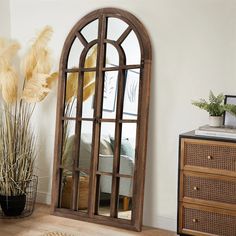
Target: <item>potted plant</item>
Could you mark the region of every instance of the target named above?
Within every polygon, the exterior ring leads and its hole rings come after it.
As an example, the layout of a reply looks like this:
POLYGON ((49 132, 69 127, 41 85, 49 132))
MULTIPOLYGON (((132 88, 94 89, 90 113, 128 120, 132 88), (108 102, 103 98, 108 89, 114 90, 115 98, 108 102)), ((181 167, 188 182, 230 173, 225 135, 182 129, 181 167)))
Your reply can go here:
POLYGON ((5 216, 17 216, 21 214, 25 207, 30 180, 31 182, 34 177, 35 160, 37 156, 36 145, 36 137, 31 122, 32 116, 36 103, 43 100, 49 92, 53 82, 57 77, 57 73, 51 73, 50 55, 47 45, 52 33, 51 27, 46 26, 34 41, 25 56, 22 62, 22 76, 18 75, 17 71, 14 67, 12 62, 20 47, 17 42, 3 39, 0 39, 0 107, 1 111, 0 116, 0 204, 5 216))
POLYGON ((198 101, 192 101, 192 104, 200 108, 201 109, 206 110, 209 114, 209 125, 213 127, 219 127, 223 125, 223 115, 226 111, 234 115, 236 115, 236 106, 231 104, 224 104, 224 101, 225 97, 221 92, 219 95, 215 96, 212 91, 210 91, 209 96, 209 101, 204 100, 206 99, 201 99, 198 101))

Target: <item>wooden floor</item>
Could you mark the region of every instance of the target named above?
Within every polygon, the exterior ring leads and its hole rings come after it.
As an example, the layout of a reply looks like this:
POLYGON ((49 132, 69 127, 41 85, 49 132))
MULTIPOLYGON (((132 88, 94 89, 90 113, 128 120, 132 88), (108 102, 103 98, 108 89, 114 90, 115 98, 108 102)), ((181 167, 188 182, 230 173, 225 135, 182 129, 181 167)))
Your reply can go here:
POLYGON ((141 233, 113 228, 113 227, 104 226, 85 222, 77 221, 69 219, 53 216, 49 214, 49 206, 45 205, 37 205, 35 211, 32 216, 26 218, 20 219, 0 220, 0 236, 43 236, 45 233, 57 231, 56 232, 66 233, 73 236, 132 236, 136 235, 141 236, 176 236, 177 234, 173 232, 150 228, 144 227, 141 233))

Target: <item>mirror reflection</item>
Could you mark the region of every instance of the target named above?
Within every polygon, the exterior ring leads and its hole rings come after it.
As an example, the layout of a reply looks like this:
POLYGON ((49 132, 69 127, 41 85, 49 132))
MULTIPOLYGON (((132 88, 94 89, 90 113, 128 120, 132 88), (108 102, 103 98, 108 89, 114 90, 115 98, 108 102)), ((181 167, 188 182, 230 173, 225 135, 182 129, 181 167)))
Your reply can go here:
POLYGON ((135 163, 135 155, 136 135, 136 129, 137 125, 134 123, 123 123, 122 126, 122 134, 120 150, 120 164, 119 173, 125 175, 127 175, 131 177, 133 176, 135 163))
POLYGON ((97 44, 96 44, 92 46, 89 50, 86 56, 85 61, 84 67, 87 68, 94 68, 96 67, 97 55, 97 44))
POLYGON ((131 31, 122 44, 123 45, 121 45, 124 50, 126 57, 126 64, 128 65, 137 64, 141 64, 141 52, 139 42, 137 37, 133 30, 131 31))
POLYGON ((119 55, 117 49, 111 44, 107 43, 106 46, 106 67, 111 67, 118 66, 119 64, 119 55))
POLYGON ((119 218, 124 219, 131 220, 131 218, 132 212, 131 214, 132 208, 132 196, 133 180, 130 178, 122 178, 124 177, 120 178, 120 182, 119 197, 118 217, 119 218))
POLYGON ((105 72, 104 76, 104 80, 103 99, 103 110, 102 117, 105 118, 111 118, 115 119, 116 115, 116 107, 117 97, 118 75, 118 71, 108 71, 110 72, 105 72))
POLYGON ((76 67, 77 69, 79 66, 80 56, 84 47, 80 41, 76 36, 75 39, 71 47, 68 59, 67 65, 67 69, 71 69, 76 67))
POLYGON ((126 71, 125 89, 124 98, 123 115, 123 119, 132 119, 137 118, 138 111, 139 93, 140 72, 140 69, 132 69, 126 71))
POLYGON ((81 32, 82 35, 88 43, 98 38, 98 20, 98 19, 91 22, 82 29, 81 32))
POLYGON ((83 92, 82 111, 82 118, 93 118, 94 114, 94 100, 96 81, 96 73, 94 72, 85 72, 84 74, 83 81, 84 79, 83 86, 83 92))
POLYGON ((98 212, 99 215, 108 216, 110 216, 110 211, 111 199, 112 181, 112 176, 105 176, 101 175, 99 179, 100 179, 99 197, 99 201, 98 212))
POLYGON ((75 134, 75 128, 76 122, 73 120, 65 120, 63 126, 63 132, 62 151, 62 157, 61 164, 63 168, 67 169, 69 175, 70 174, 72 173, 73 163, 73 158, 75 150, 75 138, 74 140, 75 134))
POLYGON ((128 27, 127 23, 122 20, 118 19, 119 18, 109 17, 108 20, 107 38, 108 39, 113 40, 115 41, 119 39, 119 38, 122 34, 128 27))
MULTIPOLYGON (((76 177, 78 178, 77 187, 77 191, 76 195, 77 195, 76 201, 76 205, 75 210, 79 211, 83 211, 87 212, 88 206, 89 183, 89 176, 82 172, 76 177)), ((63 171, 62 173, 61 188, 61 199, 60 204, 62 208, 71 209, 72 207, 72 192, 73 188, 74 180, 72 175, 68 175, 67 173, 63 171)))
MULTIPOLYGON (((113 161, 114 157, 113 148, 111 141, 112 140, 114 140, 115 134, 115 123, 110 123, 108 122, 104 123, 105 122, 101 123, 100 139, 99 158, 98 163, 99 163, 98 167, 98 171, 103 172, 112 173, 113 169, 113 161)), ((103 181, 104 179, 106 183, 106 180, 107 176, 104 176, 104 178, 101 178, 101 183, 100 181, 101 186, 104 186, 103 181)))
POLYGON ((78 73, 69 73, 67 74, 66 83, 65 98, 65 102, 64 117, 76 117, 77 100, 78 82, 78 73))
POLYGON ((83 170, 86 173, 84 174, 89 173, 90 169, 91 161, 91 157, 92 151, 91 153, 92 148, 92 144, 93 126, 93 122, 89 121, 82 121, 81 124, 81 131, 80 142, 79 155, 79 159, 78 168, 83 170))

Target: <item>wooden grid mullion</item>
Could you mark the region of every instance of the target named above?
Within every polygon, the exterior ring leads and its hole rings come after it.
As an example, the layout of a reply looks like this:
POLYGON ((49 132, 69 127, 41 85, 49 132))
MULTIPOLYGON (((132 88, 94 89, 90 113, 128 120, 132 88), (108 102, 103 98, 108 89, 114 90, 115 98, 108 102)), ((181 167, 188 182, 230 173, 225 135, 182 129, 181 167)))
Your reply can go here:
POLYGON ((114 175, 110 172, 107 172, 97 171, 96 174, 99 175, 111 176, 114 175))
POLYGON ((106 71, 117 71, 121 69, 123 70, 127 70, 132 69, 130 70, 135 69, 140 69, 141 67, 141 65, 139 64, 133 64, 135 65, 131 65, 115 66, 115 65, 111 67, 105 67, 101 70, 106 71))
MULTIPOLYGON (((73 184, 72 193, 72 208, 73 210, 77 210, 78 202, 78 191, 79 187, 80 169, 79 171, 78 166, 80 155, 80 150, 81 130, 81 126, 82 120, 86 119, 82 119, 83 99, 84 76, 85 71, 86 70, 79 70, 78 76, 78 84, 77 103, 76 120, 77 120, 76 124, 75 141, 75 152, 74 156, 72 180, 73 184)), ((89 43, 85 40, 84 43, 83 43, 85 47, 82 52, 80 58, 79 64, 79 68, 83 68, 86 58, 86 56, 90 48, 97 43, 97 40, 94 40, 89 43)), ((76 37, 81 36, 83 40, 82 36, 79 32, 76 37)), ((88 67, 88 71, 90 71, 89 69, 88 67)))
MULTIPOLYGON (((55 156, 54 165, 57 167, 53 169, 56 177, 55 186, 53 186, 53 188, 56 192, 57 193, 54 199, 53 198, 54 203, 53 207, 57 207, 61 206, 62 186, 61 187, 62 175, 62 171, 58 168, 61 164, 62 159, 63 139, 64 121, 62 122, 61 120, 57 119, 57 126, 58 128, 56 138, 58 139, 54 142, 59 144, 57 148, 55 148, 55 156)), ((67 74, 62 71, 61 70, 60 75, 62 79, 59 83, 58 91, 61 95, 57 105, 57 110, 58 114, 56 115, 60 117, 64 115, 65 99, 67 74), (58 105, 62 104, 62 106, 58 105)))
POLYGON ((84 37, 80 32, 76 32, 75 34, 82 44, 86 47, 86 46, 88 43, 86 39, 84 37))
MULTIPOLYGON (((75 152, 73 158, 73 164, 72 181, 73 185, 72 190, 72 203, 71 205, 73 210, 76 210, 77 208, 78 193, 79 177, 80 173, 76 172, 77 166, 78 168, 79 156, 80 145, 81 129, 81 121, 77 121, 76 123, 75 136, 75 143, 74 141, 75 148, 75 152)), ((83 93, 83 89, 84 79, 83 81, 84 73, 82 72, 81 71, 78 75, 78 83, 77 102, 77 106, 76 117, 81 117, 82 113, 83 93)), ((83 63, 83 57, 81 57, 80 62, 80 64, 83 63)))
POLYGON ((67 73, 71 73, 86 72, 96 72, 96 68, 90 67, 92 68, 74 68, 66 69, 65 72, 67 73))
MULTIPOLYGON (((116 176, 119 172, 120 164, 120 151, 122 127, 122 123, 116 122, 115 133, 115 142, 114 153, 113 170, 112 185, 111 202, 111 206, 110 211, 111 217, 116 218, 117 218, 118 215, 119 187, 120 178, 116 176)), ((123 112, 124 93, 125 87, 125 74, 124 70, 120 69, 119 71, 118 78, 118 87, 117 102, 116 117, 117 121, 122 120, 123 112)), ((124 65, 126 60, 125 56, 120 50, 118 51, 119 55, 119 65, 124 65)))
POLYGON ((120 46, 127 37, 132 30, 132 28, 133 27, 129 26, 127 28, 119 38, 117 41, 117 42, 120 46))
POLYGON ((96 120, 93 127, 92 154, 91 169, 90 173, 89 194, 89 203, 90 201, 88 212, 90 217, 92 217, 98 212, 99 190, 99 185, 98 181, 100 181, 96 174, 98 163, 99 152, 100 140, 100 135, 101 123, 98 122, 98 120, 101 116, 102 112, 102 107, 103 85, 103 79, 104 75, 102 70, 105 60, 105 54, 104 39, 106 35, 106 30, 107 24, 106 19, 102 13, 99 17, 98 41, 97 54, 97 62, 96 69, 97 67, 96 76, 96 80, 95 97, 96 95, 95 105, 94 116, 96 120))

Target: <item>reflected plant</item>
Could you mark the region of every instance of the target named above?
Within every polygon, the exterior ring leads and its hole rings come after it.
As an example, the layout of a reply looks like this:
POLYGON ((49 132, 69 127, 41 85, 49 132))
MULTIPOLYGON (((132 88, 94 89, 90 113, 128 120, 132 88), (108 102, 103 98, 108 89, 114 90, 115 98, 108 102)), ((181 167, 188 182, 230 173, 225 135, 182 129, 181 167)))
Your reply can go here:
POLYGON ((134 103, 136 99, 137 90, 138 86, 138 82, 134 80, 133 79, 131 83, 130 81, 130 84, 127 90, 127 94, 128 98, 131 103, 134 103))
POLYGON ((104 98, 106 99, 110 98, 109 97, 112 93, 115 88, 114 89, 113 83, 114 77, 112 76, 113 77, 108 77, 105 73, 104 88, 104 98))

